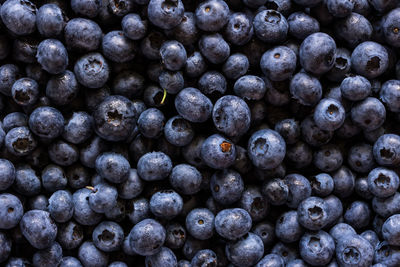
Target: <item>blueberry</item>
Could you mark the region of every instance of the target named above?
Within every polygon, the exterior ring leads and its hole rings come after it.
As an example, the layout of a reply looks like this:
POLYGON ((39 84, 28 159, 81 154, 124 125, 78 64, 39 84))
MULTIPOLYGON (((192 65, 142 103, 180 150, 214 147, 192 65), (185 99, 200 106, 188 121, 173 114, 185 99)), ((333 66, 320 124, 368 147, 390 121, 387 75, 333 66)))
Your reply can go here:
POLYGON ((72 188, 76 189, 80 189, 88 185, 89 185, 90 179, 90 175, 88 169, 81 165, 77 163, 67 167, 66 174, 68 181, 68 185, 72 188))
POLYGON ((224 27, 227 23, 229 18, 229 14, 230 10, 226 2, 221 0, 208 0, 203 2, 198 5, 195 12, 196 24, 198 28, 204 31, 209 31, 213 32, 218 31, 224 27))
POLYGON ((34 32, 36 28, 36 17, 37 9, 34 3, 28 0, 19 1, 17 0, 7 0, 2 4, 0 12, 1 17, 2 21, 9 31, 10 30, 13 34, 20 35, 26 35, 30 34, 34 32))
MULTIPOLYGON (((353 48, 357 46, 357 45, 370 39, 373 33, 373 28, 369 20, 365 18, 362 14, 352 13, 345 16, 344 18, 337 20, 334 25, 335 35, 340 39, 346 42, 349 46, 353 48)), ((345 3, 347 4, 351 2, 349 1, 339 0, 345 3)))
POLYGON ((55 37, 59 36, 62 32, 66 24, 65 19, 66 21, 65 15, 62 10, 58 5, 49 3, 51 4, 46 4, 41 6, 38 10, 36 16, 36 25, 39 32, 42 36, 47 37, 55 37))
POLYGON ((10 187, 14 182, 16 173, 14 165, 12 162, 6 159, 0 159, 0 191, 3 191, 10 187))
POLYGON ((267 198, 268 202, 272 204, 277 206, 285 204, 288 199, 289 193, 289 188, 282 179, 276 178, 269 180, 264 183, 261 189, 262 194, 267 198))
POLYGON ((240 201, 238 202, 238 206, 243 209, 247 211, 250 215, 252 219, 253 222, 257 222, 262 220, 265 219, 269 212, 270 211, 269 204, 266 198, 262 195, 260 190, 258 187, 254 186, 248 186, 243 192, 240 201))
POLYGON ((352 146, 349 150, 348 155, 348 163, 351 168, 355 171, 360 173, 364 173, 368 172, 373 168, 375 164, 373 156, 372 146, 364 143, 363 143, 352 146))
POLYGON ((336 258, 338 262, 341 266, 371 266, 373 260, 374 254, 374 250, 367 240, 357 235, 345 235, 339 239, 336 248, 336 258))
POLYGON ((333 179, 329 174, 325 173, 320 173, 310 178, 310 181, 312 189, 312 193, 317 196, 322 197, 323 197, 327 196, 331 194, 334 188, 334 184, 333 179))
POLYGON ((370 41, 366 41, 358 45, 353 51, 351 57, 351 64, 356 73, 362 75, 367 78, 372 79, 377 77, 384 73, 388 67, 388 62, 389 60, 387 51, 384 47, 379 44, 375 42, 370 41))
POLYGON ((39 44, 36 56, 37 60, 44 70, 52 74, 57 74, 61 73, 67 69, 68 63, 68 53, 66 49, 63 44, 59 41, 55 39, 46 39, 39 44))
POLYGON ((102 51, 104 56, 108 59, 114 62, 121 63, 126 62, 132 60, 135 56, 136 49, 136 45, 133 40, 126 37, 122 31, 112 31, 106 34, 105 34, 102 40, 102 51))
POLYGON ((325 130, 332 131, 336 130, 341 127, 345 120, 345 110, 341 103, 335 99, 331 98, 323 98, 318 104, 315 109, 314 114, 314 120, 318 127, 325 130))
POLYGON ((308 36, 312 34, 320 31, 320 25, 318 21, 313 17, 303 12, 295 12, 291 14, 290 15, 287 20, 289 27, 289 34, 293 36, 298 39, 302 40, 304 39, 308 36))
POLYGON ((197 77, 199 76, 206 71, 207 65, 205 61, 205 59, 200 52, 196 51, 192 53, 194 54, 188 55, 187 60, 185 66, 185 74, 190 77, 197 77))
POLYGON ((140 16, 140 15, 133 13, 131 13, 124 16, 121 22, 121 26, 125 36, 133 40, 139 40, 143 38, 146 34, 148 26, 147 20, 143 20, 140 16))
POLYGON ((351 14, 352 11, 354 7, 354 2, 349 0, 326 0, 325 3, 329 12, 335 17, 346 17, 351 14))
POLYGON ((33 135, 30 131, 28 127, 24 126, 20 127, 17 127, 10 130, 6 135, 4 141, 6 147, 8 151, 9 152, 14 155, 19 156, 25 156, 32 153, 32 151, 36 148, 37 144, 37 142, 33 135))
POLYGON ((328 35, 324 33, 319 32, 310 35, 302 42, 299 55, 300 63, 305 70, 313 74, 318 75, 323 74, 327 72, 332 68, 335 61, 336 53, 336 44, 333 38, 328 35))
POLYGON ((264 247, 261 238, 251 232, 243 237, 235 241, 228 243, 225 250, 228 258, 234 265, 243 266, 243 267, 248 266, 252 266, 258 262, 262 257, 264 253, 264 247))
POLYGON ((389 169, 381 167, 379 167, 372 170, 368 175, 368 188, 371 193, 375 196, 381 198, 385 198, 393 195, 397 190, 399 186, 399 178, 397 174, 393 171, 389 169))
POLYGON ((154 31, 149 33, 146 37, 142 39, 141 44, 141 51, 145 57, 152 60, 156 60, 160 58, 160 51, 159 51, 162 44, 166 41, 166 37, 161 33, 157 31, 154 31))
POLYGON ((201 92, 207 95, 215 95, 224 94, 227 88, 227 82, 225 78, 220 72, 214 71, 210 71, 203 74, 198 81, 198 85, 201 92))
POLYGON ((400 87, 400 81, 398 80, 387 80, 382 86, 380 92, 380 98, 383 103, 387 106, 390 111, 395 112, 399 112, 400 110, 400 104, 397 100, 398 98, 397 94, 400 87))
POLYGON ((95 246, 93 242, 89 241, 85 241, 79 248, 78 253, 78 257, 83 266, 93 267, 98 266, 104 267, 108 265, 109 257, 109 255, 104 252, 100 250, 95 246))
POLYGON ((177 259, 173 251, 170 249, 166 247, 162 247, 160 251, 156 254, 155 255, 147 256, 145 260, 146 266, 161 267, 172 267, 177 266, 177 259))
POLYGON ((327 172, 331 172, 336 170, 341 167, 343 162, 343 158, 342 154, 337 146, 332 144, 331 144, 320 147, 315 153, 314 151, 314 165, 319 169, 322 171, 327 172))
POLYGON ((78 259, 74 257, 70 256, 67 256, 62 258, 59 264, 59 267, 82 267, 82 265, 78 259))
POLYGON ((275 244, 271 251, 272 254, 276 254, 282 257, 285 263, 286 264, 295 259, 299 257, 298 252, 294 247, 281 242, 279 242, 275 244))
POLYGON ((75 62, 74 69, 74 73, 79 83, 86 87, 91 88, 99 88, 103 86, 108 80, 110 74, 110 70, 109 66, 107 62, 101 54, 96 52, 92 52, 81 57, 75 62))
POLYGON ((5 262, 9 257, 11 253, 12 243, 11 239, 4 233, 2 232, 0 232, 0 244, 2 245, 0 249, 0 262, 5 262))
POLYGON ((198 46, 203 56, 213 64, 220 64, 226 61, 230 54, 231 53, 229 45, 219 33, 215 33, 211 34, 203 35, 202 36, 199 41, 198 46))
POLYGON ((365 227, 369 224, 371 211, 367 203, 362 201, 353 201, 347 209, 344 214, 344 219, 345 221, 356 229, 364 228, 365 227))
POLYGON ((81 111, 82 112, 74 112, 70 118, 66 122, 64 127, 64 131, 62 135, 65 140, 74 144, 80 144, 86 141, 92 135, 93 131, 93 126, 94 122, 91 116, 85 112, 81 111))
POLYGON ((75 99, 79 91, 80 87, 78 82, 73 72, 67 70, 60 74, 54 76, 50 78, 46 86, 46 96, 56 105, 64 105, 68 104, 75 99))
POLYGON ((181 72, 180 71, 176 72, 168 71, 164 71, 160 74, 159 79, 159 83, 160 87, 164 89, 170 94, 176 94, 180 92, 184 87, 184 78, 181 72))
POLYGON ((399 224, 398 220, 400 215, 396 214, 388 218, 385 222, 382 227, 382 232, 383 238, 387 241, 389 245, 396 246, 400 245, 399 234, 399 224))
POLYGON ((269 10, 264 10, 260 12, 254 17, 253 21, 253 25, 255 33, 260 40, 264 42, 271 43, 279 43, 286 39, 289 27, 289 26, 284 16, 279 12, 274 10, 268 9, 269 10))
POLYGON ((96 185, 91 190, 91 191, 89 195, 88 203, 90 208, 95 212, 100 213, 104 213, 108 211, 114 207, 117 203, 117 198, 118 194, 117 189, 113 186, 109 185, 105 183, 100 183, 96 185))
POLYGON ((92 18, 96 17, 99 13, 101 6, 101 2, 96 0, 71 0, 71 7, 72 9, 76 14, 91 18, 92 18))
POLYGON ((400 39, 398 35, 400 26, 400 9, 398 8, 392 10, 386 14, 383 20, 382 26, 383 32, 386 42, 395 47, 400 47, 400 39))
POLYGON ((210 210, 203 208, 197 208, 190 211, 186 218, 186 228, 189 234, 195 238, 202 240, 208 239, 212 237, 214 233, 214 214, 210 210))
POLYGON ((376 232, 372 230, 366 230, 360 234, 360 236, 367 240, 375 249, 379 243, 379 238, 376 232))
POLYGON ((62 134, 64 125, 64 118, 60 111, 52 107, 45 106, 43 107, 39 107, 34 110, 30 115, 29 120, 29 127, 32 132, 40 137, 48 139, 52 139, 57 137, 62 134))
POLYGON ((248 142, 248 151, 249 157, 254 165, 259 168, 264 169, 271 169, 277 167, 283 160, 285 155, 286 149, 286 145, 284 140, 277 132, 267 129, 256 131, 251 137, 248 142))
POLYGON ((90 207, 89 202, 89 198, 90 194, 92 191, 88 189, 84 188, 76 191, 72 195, 74 207, 74 218, 79 224, 84 225, 93 225, 97 224, 101 221, 102 217, 102 215, 93 211, 90 207))
POLYGON ((283 242, 290 243, 300 240, 301 237, 304 233, 304 228, 300 225, 298 216, 296 211, 289 211, 281 214, 278 218, 275 225, 275 234, 278 239, 283 242))
POLYGON ((32 246, 38 249, 42 249, 47 248, 53 243, 56 238, 57 232, 57 228, 54 222, 50 217, 50 215, 48 212, 40 210, 32 210, 25 213, 22 218, 20 224, 21 231, 24 236, 29 242, 32 246))
POLYGON ((294 72, 296 68, 296 62, 297 60, 296 55, 293 50, 285 46, 278 46, 273 48, 266 51, 263 55, 260 62, 260 67, 263 72, 270 80, 275 81, 282 81, 287 79, 291 77, 294 72))
POLYGON ((223 169, 225 170, 218 171, 213 174, 210 181, 210 186, 212 195, 214 199, 218 202, 222 204, 228 205, 233 203, 239 200, 244 189, 244 183, 240 174, 233 170, 227 169, 223 169))
POLYGON ((102 31, 98 24, 92 20, 83 18, 76 18, 69 20, 65 27, 64 33, 66 45, 69 50, 81 52, 86 52, 93 51, 98 49, 101 43, 102 37, 102 31))
POLYGON ((177 223, 173 223, 166 226, 166 238, 165 243, 166 247, 173 249, 181 248, 184 244, 187 236, 185 227, 177 223))
POLYGON ((310 183, 305 177, 299 174, 293 173, 295 174, 291 174, 287 175, 284 179, 284 182, 287 186, 289 191, 288 194, 287 201, 286 205, 291 208, 297 208, 300 203, 301 202, 305 199, 311 196, 311 191, 312 191, 310 183))
POLYGON ((20 75, 20 71, 19 69, 16 65, 12 64, 5 64, 1 66, 0 67, 0 92, 3 94, 7 96, 11 96, 11 89, 16 80, 18 80, 20 75))
POLYGON ((218 134, 215 134, 208 137, 203 143, 201 147, 201 157, 204 163, 208 166, 215 169, 225 169, 233 165, 236 157, 236 149, 234 144, 229 140, 218 134))
POLYGON ((172 163, 170 157, 162 152, 150 152, 143 155, 139 160, 137 166, 137 170, 139 177, 146 181, 152 181, 165 179, 170 173, 172 169, 172 163))
POLYGON ((227 41, 228 41, 235 45, 243 45, 249 42, 251 38, 252 38, 254 34, 254 30, 252 21, 245 13, 237 12, 239 13, 234 13, 229 16, 228 21, 225 28, 224 35, 227 41))
POLYGON ((147 9, 148 17, 151 23, 162 29, 170 29, 176 26, 181 23, 184 13, 185 9, 183 4, 181 0, 150 0, 149 4, 147 9))
POLYGON ((57 241, 59 242, 63 249, 71 250, 76 248, 79 247, 83 240, 84 236, 84 234, 83 229, 81 225, 73 221, 69 221, 64 224, 61 224, 58 228, 58 232, 57 241))
POLYGON ((141 113, 139 117, 137 122, 139 130, 142 135, 147 138, 157 138, 162 134, 164 125, 165 123, 165 118, 163 113, 159 110, 155 108, 149 108, 141 113))
POLYGON ((166 31, 166 34, 174 38, 178 41, 184 45, 190 45, 195 43, 198 39, 198 29, 196 26, 196 18, 194 13, 190 12, 185 12, 179 25, 171 29, 166 31))
POLYGON ((315 233, 307 233, 303 235, 299 243, 300 247, 300 254, 303 259, 308 263, 314 266, 319 265, 324 265, 328 264, 331 260, 335 252, 335 244, 333 238, 329 234, 324 231, 319 231, 315 233))
POLYGON ((393 194, 393 195, 386 198, 382 198, 374 197, 372 200, 372 207, 375 212, 376 213, 382 217, 388 217, 392 215, 400 212, 399 206, 400 204, 400 194, 397 192, 393 194))
POLYGON ((150 200, 150 209, 153 214, 157 217, 166 219, 170 220, 180 214, 182 210, 183 206, 183 199, 179 194, 172 190, 163 190, 153 194, 150 200))
POLYGON ((127 206, 127 215, 130 221, 134 224, 138 223, 139 222, 144 219, 148 218, 150 215, 150 209, 148 200, 144 198, 139 198, 128 201, 127 206))
POLYGON ((371 84, 367 79, 362 76, 356 75, 357 76, 352 76, 345 78, 342 82, 340 86, 342 96, 352 101, 359 101, 364 99, 370 95, 371 93, 371 84))
POLYGON ((384 106, 377 98, 369 97, 356 104, 351 110, 351 117, 354 123, 355 123, 360 127, 365 130, 370 131, 375 130, 381 126, 384 122, 386 118, 386 111, 384 106))
POLYGON ((48 148, 48 153, 50 160, 59 165, 64 166, 69 166, 76 162, 77 161, 79 157, 79 153, 78 148, 74 145, 61 140, 52 143, 48 148))
POLYGON ((174 116, 169 119, 166 123, 164 127, 164 136, 167 140, 167 141, 173 145, 178 146, 185 146, 189 144, 192 140, 194 136, 194 132, 193 128, 189 122, 184 119, 180 116, 174 116))
POLYGON ((340 240, 339 239, 344 237, 356 235, 357 234, 353 227, 348 224, 344 223, 338 223, 331 228, 329 233, 336 243, 340 240))
POLYGON ((109 221, 104 221, 97 225, 94 229, 92 235, 93 242, 96 247, 101 250, 105 252, 117 251, 121 247, 124 237, 123 230, 117 223, 109 221))
POLYGON ((18 224, 22 217, 24 212, 23 211, 23 207, 19 199, 15 196, 11 194, 5 193, 1 194, 0 195, 0 199, 1 207, 0 212, 1 216, 0 223, 0 229, 10 229, 14 227, 18 224))
POLYGON ((229 136, 234 137, 243 135, 249 129, 251 117, 249 108, 245 101, 235 96, 227 95, 218 99, 214 106, 212 116, 215 127, 220 131, 229 136))
POLYGON ((187 195, 191 195, 196 193, 201 190, 201 187, 203 178, 201 173, 193 166, 186 164, 179 164, 173 168, 169 178, 170 183, 174 189, 183 194, 187 195))
POLYGON ((205 122, 211 115, 212 107, 212 103, 209 98, 208 98, 197 89, 190 87, 182 90, 175 98, 175 107, 178 113, 185 119, 191 122, 205 122))
POLYGON ((124 199, 131 199, 140 195, 144 188, 144 183, 139 177, 136 169, 130 169, 128 177, 126 181, 118 185, 118 196, 124 199))
POLYGON ((135 125, 136 119, 137 114, 133 104, 130 100, 122 96, 114 95, 105 98, 97 107, 94 113, 94 118, 95 132, 102 138, 108 141, 120 141, 125 139, 129 137, 135 125))
POLYGON ((373 146, 373 154, 375 159, 378 164, 385 166, 397 166, 400 162, 399 154, 400 144, 400 137, 395 134, 384 134, 379 137, 376 141, 373 146))
POLYGON ((397 247, 391 246, 385 241, 379 243, 375 249, 374 259, 375 265, 373 265, 374 267, 389 266, 396 266, 399 262, 400 251, 397 247))
POLYGON ((229 79, 237 79, 246 74, 249 68, 249 61, 247 57, 243 54, 239 53, 235 53, 235 54, 230 55, 224 64, 222 68, 222 70, 225 76, 229 79))
POLYGON ((262 240, 264 245, 264 248, 269 248, 274 243, 275 239, 275 232, 274 227, 271 223, 267 222, 261 222, 254 226, 253 225, 252 231, 253 233, 258 235, 262 240))
POLYGON ((322 86, 317 78, 305 72, 300 72, 295 74, 293 78, 291 79, 290 84, 290 93, 292 97, 299 101, 300 104, 308 106, 313 106, 317 104, 320 100, 322 96, 322 86))
POLYGON ((39 194, 41 190, 41 183, 40 179, 36 174, 34 170, 28 165, 24 164, 20 164, 16 166, 16 169, 15 180, 13 186, 13 187, 15 191, 26 196, 33 196, 39 194))
POLYGON ((284 139, 287 145, 295 144, 298 141, 301 133, 300 132, 299 122, 294 119, 285 119, 276 123, 275 126, 274 130, 278 132, 284 139))
POLYGON ((62 249, 60 245, 56 242, 54 242, 50 247, 40 251, 36 252, 33 256, 32 261, 34 266, 58 266, 61 261, 63 255, 62 254, 62 249))
POLYGON ((232 209, 226 209, 221 211, 216 215, 215 220, 215 229, 218 234, 223 237, 229 240, 234 240, 239 238, 245 235, 250 231, 252 224, 252 220, 248 212, 242 209, 238 208, 232 209))
POLYGON ((65 174, 63 169, 59 166, 51 164, 50 164, 43 169, 41 176, 42 184, 45 189, 50 192, 54 192, 65 188, 67 184, 67 178, 65 174))
POLYGON ((129 239, 130 245, 137 254, 144 256, 148 256, 156 254, 161 251, 164 242, 166 237, 166 232, 164 228, 161 224, 156 221, 152 219, 145 219, 134 226, 131 231, 129 235, 129 239))
MULTIPOLYGON (((335 61, 332 68, 325 74, 327 79, 331 81, 334 81, 341 82, 351 70, 351 55, 350 51, 345 48, 340 48, 339 46, 336 51, 336 56, 335 61)), ((340 93, 340 91, 339 87, 333 87, 336 88, 340 93)), ((333 96, 328 95, 331 97, 333 96)), ((341 99, 336 99, 339 100, 341 99)))

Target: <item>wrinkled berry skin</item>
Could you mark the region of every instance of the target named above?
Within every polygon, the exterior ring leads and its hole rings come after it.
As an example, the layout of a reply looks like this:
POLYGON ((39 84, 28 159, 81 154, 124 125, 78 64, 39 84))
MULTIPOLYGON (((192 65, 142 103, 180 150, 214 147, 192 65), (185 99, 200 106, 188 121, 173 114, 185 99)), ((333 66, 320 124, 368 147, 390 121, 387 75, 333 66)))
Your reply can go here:
POLYGON ((218 99, 214 106, 212 116, 215 127, 220 131, 228 136, 234 137, 236 136, 240 136, 247 132, 250 126, 251 117, 249 108, 245 101, 238 97, 230 95, 222 97, 218 99))
POLYGON ((126 37, 122 31, 111 31, 103 36, 102 43, 102 51, 104 56, 111 61, 121 63, 126 62, 132 60, 135 56, 136 49, 136 45, 133 40, 126 37))
POLYGON ((208 98, 197 89, 189 87, 182 90, 175 98, 175 107, 178 113, 185 119, 192 122, 205 122, 211 115, 213 105, 209 98, 208 98))
POLYGON ((101 43, 102 37, 102 31, 98 24, 93 21, 89 19, 81 18, 73 18, 66 24, 64 32, 65 40, 68 49, 80 52, 87 52, 92 51, 98 49, 101 43))
POLYGON ((250 138, 248 142, 248 153, 249 157, 255 166, 262 169, 272 169, 276 167, 283 161, 286 151, 286 145, 284 139, 275 131, 267 129, 263 130, 260 130, 254 133, 250 138))
POLYGON ((17 35, 26 35, 30 34, 34 32, 36 27, 36 16, 37 8, 33 3, 28 0, 18 1, 20 0, 8 0, 2 4, 0 11, 0 15, 3 22, 7 28, 12 32, 17 35))
POLYGON ((29 242, 32 246, 38 249, 43 249, 49 247, 53 243, 56 238, 57 233, 57 229, 56 225, 52 219, 51 220, 49 212, 39 210, 31 210, 24 214, 21 220, 20 225, 21 231, 24 236, 29 242))
POLYGON ((43 69, 52 74, 58 74, 66 70, 69 61, 68 58, 68 53, 64 45, 59 41, 55 39, 46 39, 39 44, 37 51, 36 57, 38 62, 42 67, 43 69))
POLYGON ((98 105, 94 115, 95 132, 101 137, 106 140, 111 141, 120 141, 125 139, 129 136, 135 125, 136 121, 136 111, 134 107, 132 102, 128 99, 122 96, 114 95, 106 98, 98 105))

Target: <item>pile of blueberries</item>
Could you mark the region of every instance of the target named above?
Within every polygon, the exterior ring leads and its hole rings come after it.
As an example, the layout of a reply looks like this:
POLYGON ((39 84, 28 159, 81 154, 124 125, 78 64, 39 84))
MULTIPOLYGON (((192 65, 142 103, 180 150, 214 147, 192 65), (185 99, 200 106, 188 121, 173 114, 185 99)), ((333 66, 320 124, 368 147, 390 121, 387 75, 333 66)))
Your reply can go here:
POLYGON ((142 267, 274 267, 287 266, 400 267, 400 0, 9 0, 0 0, 0 265, 8 267, 142 267))

